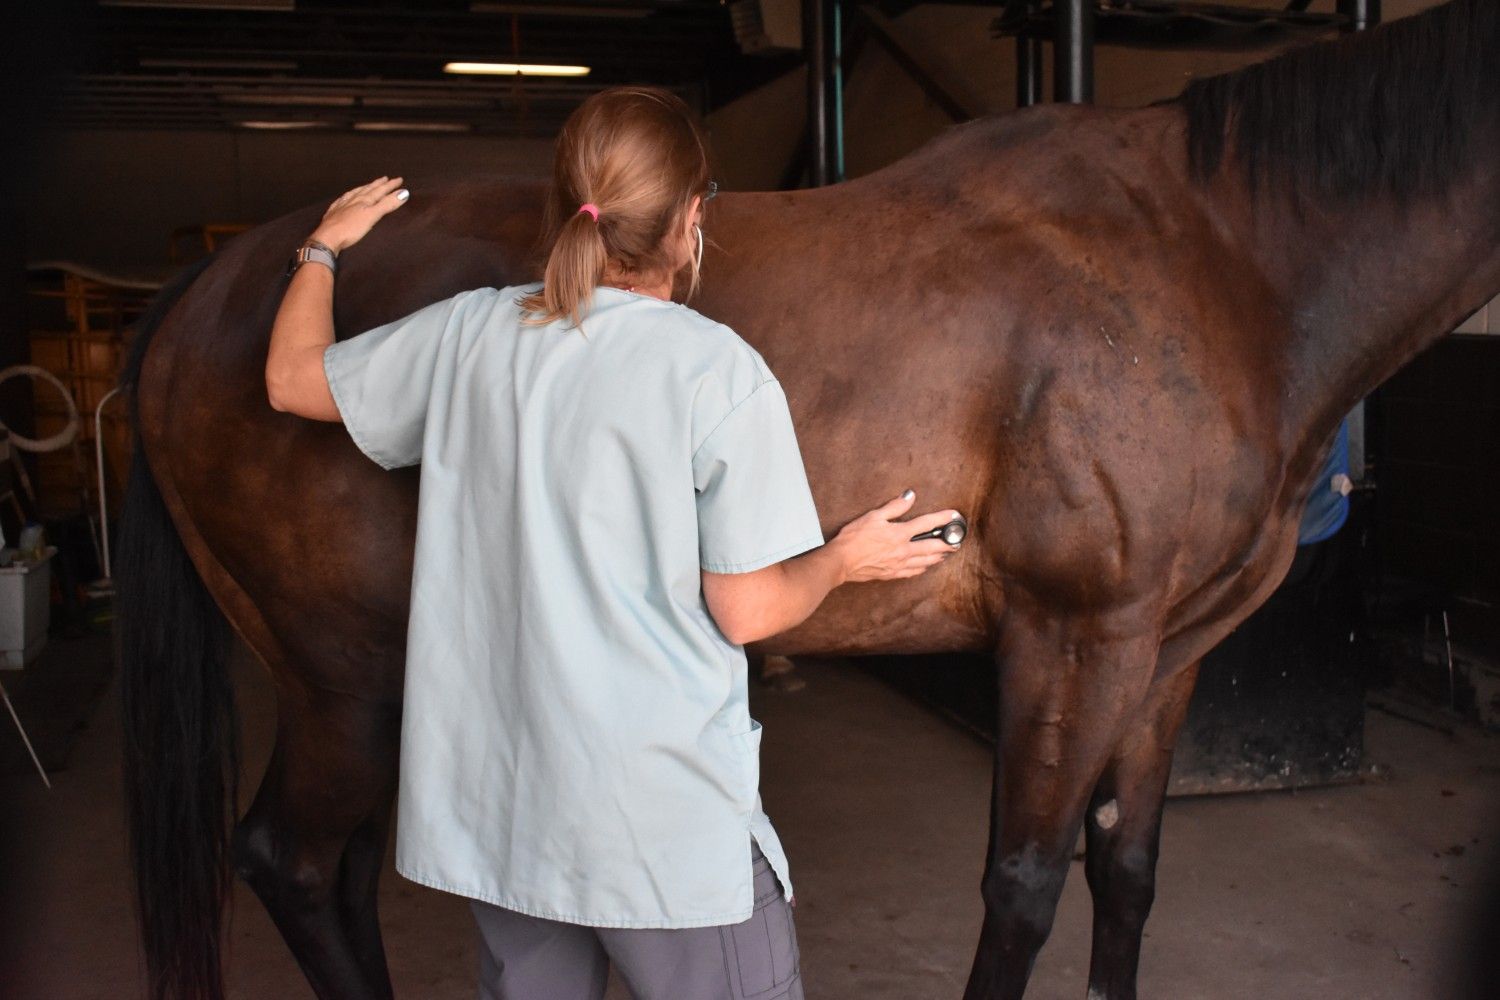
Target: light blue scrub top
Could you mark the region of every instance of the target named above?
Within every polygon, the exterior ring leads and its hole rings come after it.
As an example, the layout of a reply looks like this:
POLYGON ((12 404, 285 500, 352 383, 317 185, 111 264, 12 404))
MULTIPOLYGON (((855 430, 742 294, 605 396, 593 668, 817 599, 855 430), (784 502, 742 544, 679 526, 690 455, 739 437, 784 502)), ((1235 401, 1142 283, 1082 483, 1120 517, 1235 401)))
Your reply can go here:
POLYGON ((783 390, 759 353, 728 328, 682 305, 603 286, 581 328, 522 326, 517 300, 529 287, 472 289, 326 349, 328 383, 349 432, 362 451, 385 468, 422 464, 408 642, 397 822, 397 869, 414 881, 533 915, 600 927, 677 928, 741 922, 753 914, 750 839, 757 841, 791 896, 786 858, 758 797, 760 725, 748 715, 746 654, 722 635, 704 604, 700 571, 749 572, 824 544, 783 390))

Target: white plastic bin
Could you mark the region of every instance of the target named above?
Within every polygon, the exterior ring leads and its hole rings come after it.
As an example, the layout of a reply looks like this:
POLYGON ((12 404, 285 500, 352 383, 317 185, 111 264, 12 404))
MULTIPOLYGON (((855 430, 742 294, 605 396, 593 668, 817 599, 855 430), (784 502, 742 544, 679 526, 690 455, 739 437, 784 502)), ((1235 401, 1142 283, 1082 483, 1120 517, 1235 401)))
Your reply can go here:
POLYGON ((17 561, 8 566, 0 567, 0 667, 19 668, 31 663, 45 647, 50 619, 50 561, 57 551, 54 547, 48 547, 40 560, 31 562, 17 561))

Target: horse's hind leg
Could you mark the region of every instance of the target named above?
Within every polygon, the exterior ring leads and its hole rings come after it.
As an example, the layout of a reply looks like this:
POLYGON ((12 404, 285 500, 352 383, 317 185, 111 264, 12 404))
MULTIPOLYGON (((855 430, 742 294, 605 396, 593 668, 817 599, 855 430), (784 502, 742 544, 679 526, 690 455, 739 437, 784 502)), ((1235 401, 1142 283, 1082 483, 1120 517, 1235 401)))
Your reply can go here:
POLYGON ((1153 686, 1141 711, 1125 731, 1093 794, 1086 821, 1088 882, 1094 899, 1092 956, 1088 991, 1089 1000, 1135 1000, 1137 970, 1143 929, 1154 899, 1161 817, 1175 744, 1197 676, 1199 665, 1195 663, 1153 686))
POLYGON ((1088 800, 1107 762, 1126 714, 1139 704, 1149 684, 1160 645, 1154 635, 1120 640, 1116 623, 1107 631, 1101 623, 1021 614, 1013 609, 1004 623, 999 656, 1001 710, 992 805, 990 844, 981 888, 986 914, 964 1000, 1018 1000, 1023 994, 1036 956, 1048 935, 1088 800))
POLYGON ((387 1000, 392 994, 376 917, 375 897, 396 775, 399 732, 399 707, 316 690, 282 692, 276 746, 254 803, 234 832, 236 867, 263 902, 318 996, 343 1000, 387 1000))
POLYGON ((388 806, 379 809, 355 830, 346 849, 339 881, 342 917, 356 960, 371 982, 389 983, 389 973, 379 924, 377 900, 380 875, 384 865, 386 844, 393 811, 388 806))

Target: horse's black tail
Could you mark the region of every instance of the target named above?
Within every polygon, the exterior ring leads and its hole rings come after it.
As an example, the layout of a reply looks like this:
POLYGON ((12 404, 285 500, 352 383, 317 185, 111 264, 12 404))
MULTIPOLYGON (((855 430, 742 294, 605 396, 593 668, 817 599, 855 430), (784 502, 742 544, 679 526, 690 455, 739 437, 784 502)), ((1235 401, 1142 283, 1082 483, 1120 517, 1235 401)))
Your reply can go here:
POLYGON ((124 787, 139 928, 153 1000, 221 1000, 221 926, 230 883, 229 838, 235 811, 238 764, 237 726, 227 662, 227 623, 193 566, 164 501, 142 446, 134 391, 149 341, 175 302, 208 265, 207 259, 183 271, 159 294, 137 326, 133 348, 121 380, 128 394, 134 430, 134 450, 121 520, 115 572, 118 658, 120 668, 124 735, 124 787))

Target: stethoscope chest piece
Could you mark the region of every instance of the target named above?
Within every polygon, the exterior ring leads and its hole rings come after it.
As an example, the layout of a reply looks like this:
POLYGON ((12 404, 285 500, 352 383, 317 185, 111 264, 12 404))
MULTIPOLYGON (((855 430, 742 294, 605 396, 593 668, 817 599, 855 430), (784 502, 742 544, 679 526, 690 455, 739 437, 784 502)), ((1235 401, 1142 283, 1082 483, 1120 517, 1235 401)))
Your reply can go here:
POLYGON ((963 516, 959 515, 944 525, 926 532, 921 533, 912 537, 911 541, 917 541, 928 538, 939 538, 950 545, 959 545, 967 535, 967 522, 963 516))

